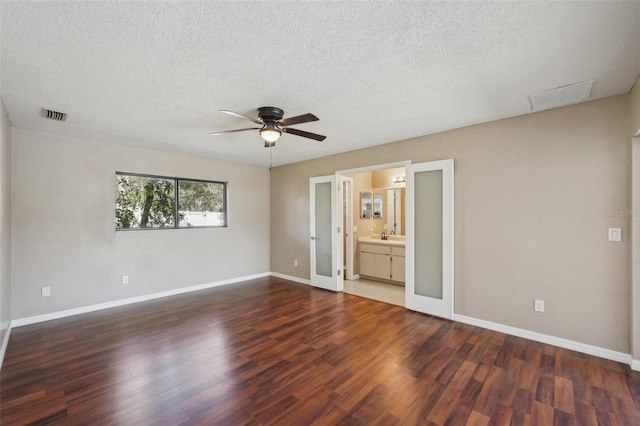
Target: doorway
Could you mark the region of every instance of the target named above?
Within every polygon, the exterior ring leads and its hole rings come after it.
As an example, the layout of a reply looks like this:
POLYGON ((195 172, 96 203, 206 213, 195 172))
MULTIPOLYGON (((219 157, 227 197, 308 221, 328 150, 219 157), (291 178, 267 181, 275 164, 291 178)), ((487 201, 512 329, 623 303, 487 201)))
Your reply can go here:
POLYGON ((336 173, 342 177, 343 187, 342 193, 344 241, 343 247, 344 259, 344 292, 405 307, 404 276, 404 259, 391 257, 391 246, 404 249, 406 223, 405 216, 405 166, 410 162, 402 162, 341 171, 336 173), (389 263, 389 269, 377 274, 370 271, 362 271, 360 263, 362 257, 372 257, 367 253, 361 253, 361 248, 371 246, 378 249, 389 251, 388 256, 383 254, 377 257, 380 262, 389 263), (398 265, 403 271, 392 276, 390 263, 393 259, 397 261, 403 260, 398 265))
MULTIPOLYGON (((403 162, 339 171, 333 175, 310 178, 311 285, 334 291, 355 291, 349 284, 344 285, 345 269, 351 262, 354 266, 346 272, 361 284, 367 284, 363 278, 378 284, 397 285, 404 293, 404 306, 415 311, 452 319, 454 310, 454 166, 453 159, 414 164, 403 162), (395 200, 386 204, 385 193, 390 197, 387 186, 390 178, 394 189, 404 182, 405 212, 394 212, 394 221, 382 221, 390 215, 385 206, 396 208, 395 200), (342 207, 352 211, 353 223, 348 233, 344 231, 347 221, 342 207), (358 191, 357 179, 361 178, 363 172, 369 182, 364 191, 358 191), (373 180, 381 175, 387 178, 387 183, 379 184, 373 180), (351 197, 343 199, 344 188, 350 189, 351 197), (353 179, 343 187, 343 177, 353 179), (377 193, 378 187, 386 190, 377 193), (407 235, 398 235, 399 230, 407 235)), ((358 294, 367 297, 376 298, 371 294, 358 294)))

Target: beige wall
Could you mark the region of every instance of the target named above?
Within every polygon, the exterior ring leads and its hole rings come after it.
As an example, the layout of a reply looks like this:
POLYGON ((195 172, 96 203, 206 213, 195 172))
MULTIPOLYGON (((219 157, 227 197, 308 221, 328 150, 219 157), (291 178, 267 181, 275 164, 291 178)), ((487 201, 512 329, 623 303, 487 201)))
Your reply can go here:
POLYGON ((12 138, 13 156, 13 250, 13 318, 16 319, 227 279, 269 272, 269 173, 267 169, 251 166, 40 133, 13 128, 12 138), (193 229, 115 232, 115 171, 229 181, 229 227, 225 229, 193 229), (41 289, 44 285, 52 288, 52 297, 41 298, 41 289), (129 275, 129 285, 120 284, 121 275, 129 275))
POLYGON ((0 98, 0 346, 4 340, 6 334, 12 317, 11 306, 11 259, 12 241, 11 216, 11 128, 4 105, 0 98))
POLYGON ((353 205, 353 222, 354 226, 357 226, 357 231, 353 233, 355 240, 359 237, 364 236, 370 236, 372 232, 371 225, 371 219, 367 218, 362 218, 361 209, 362 211, 361 200, 361 196, 362 192, 371 192, 371 172, 362 172, 364 173, 350 174, 345 176, 353 179, 353 198, 354 196, 353 205))
POLYGON ((395 168, 372 171, 371 180, 372 188, 400 188, 405 186, 405 183, 395 183, 391 180, 395 177, 401 176, 405 176, 405 167, 398 167, 400 168, 395 168))
POLYGON ((309 279, 309 177, 331 174, 335 171, 405 160, 419 162, 450 158, 455 159, 455 258, 455 313, 629 353, 629 238, 617 243, 607 242, 607 227, 621 227, 625 236, 629 231, 629 217, 607 215, 607 211, 625 210, 629 204, 628 128, 629 124, 628 95, 606 99, 499 121, 275 168, 271 180, 271 233, 282 237, 271 239, 271 271, 309 279), (542 314, 533 311, 533 298, 546 300, 546 312, 542 314), (298 269, 292 266, 294 255, 300 261, 298 269))

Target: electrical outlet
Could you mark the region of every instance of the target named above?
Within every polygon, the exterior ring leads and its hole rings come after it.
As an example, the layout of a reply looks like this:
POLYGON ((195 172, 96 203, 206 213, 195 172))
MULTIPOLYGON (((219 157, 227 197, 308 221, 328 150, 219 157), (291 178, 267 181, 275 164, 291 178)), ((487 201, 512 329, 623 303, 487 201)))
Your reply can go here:
POLYGON ((545 310, 545 304, 544 300, 536 299, 534 301, 534 310, 537 312, 544 312, 545 310))
POLYGON ((608 228, 608 241, 617 242, 621 242, 621 228, 608 228))
POLYGON ((123 275, 121 278, 121 283, 124 284, 128 284, 129 282, 129 277, 127 275, 123 275))
POLYGON ((294 261, 294 267, 298 267, 298 261, 296 258, 294 261))
POLYGON ((42 287, 41 291, 42 297, 47 297, 51 296, 51 287, 42 287))

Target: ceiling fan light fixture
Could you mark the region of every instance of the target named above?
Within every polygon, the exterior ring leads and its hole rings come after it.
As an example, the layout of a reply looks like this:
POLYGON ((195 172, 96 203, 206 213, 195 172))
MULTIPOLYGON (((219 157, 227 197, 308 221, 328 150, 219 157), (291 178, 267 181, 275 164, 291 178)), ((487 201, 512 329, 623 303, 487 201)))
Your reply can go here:
POLYGON ((265 142, 270 143, 274 143, 278 140, 282 133, 282 131, 277 128, 274 124, 266 124, 260 131, 261 136, 265 142))

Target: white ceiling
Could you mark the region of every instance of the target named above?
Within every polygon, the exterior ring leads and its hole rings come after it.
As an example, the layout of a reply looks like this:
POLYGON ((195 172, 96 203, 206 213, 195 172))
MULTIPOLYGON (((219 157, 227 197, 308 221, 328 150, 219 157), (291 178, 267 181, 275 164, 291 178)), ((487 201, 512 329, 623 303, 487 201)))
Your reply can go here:
POLYGON ((216 112, 223 108, 250 115, 260 105, 284 108, 286 117, 312 112, 321 120, 292 127, 328 136, 324 143, 284 134, 273 151, 274 166, 530 113, 527 95, 594 78, 591 100, 628 92, 640 71, 640 2, 444 2, 66 2, 2 2, 1 6, 0 92, 13 126, 40 131, 205 156, 266 166, 270 155, 256 131, 213 137, 210 132, 252 126, 252 123, 216 112), (67 121, 60 124, 40 117, 41 106, 70 114, 67 121))

